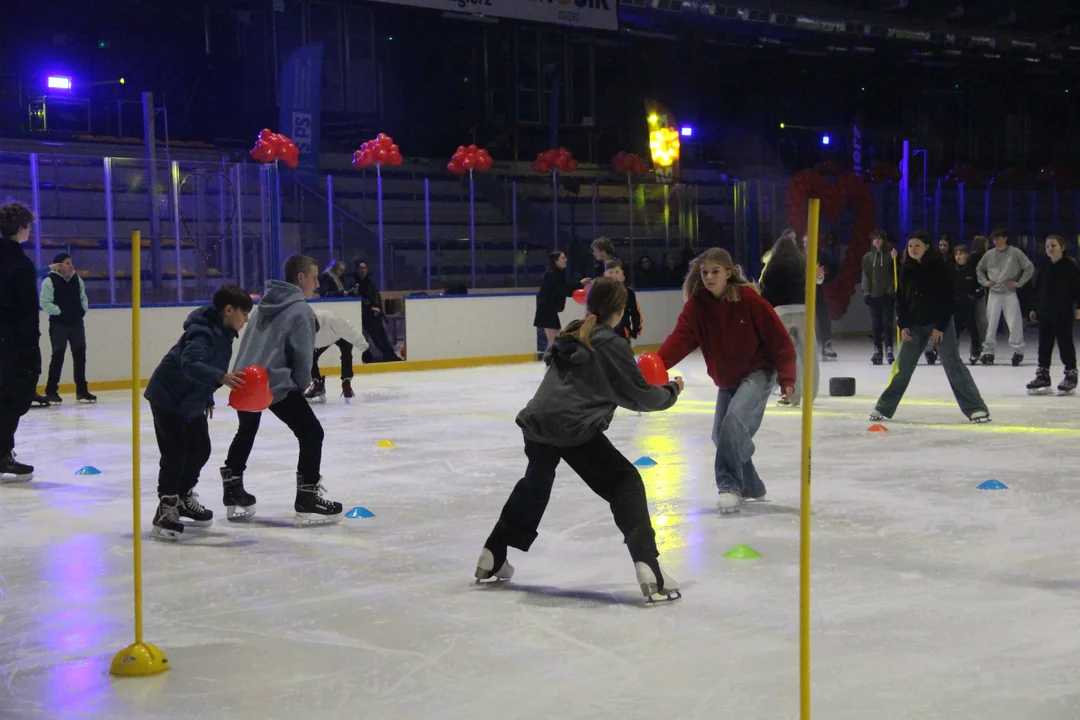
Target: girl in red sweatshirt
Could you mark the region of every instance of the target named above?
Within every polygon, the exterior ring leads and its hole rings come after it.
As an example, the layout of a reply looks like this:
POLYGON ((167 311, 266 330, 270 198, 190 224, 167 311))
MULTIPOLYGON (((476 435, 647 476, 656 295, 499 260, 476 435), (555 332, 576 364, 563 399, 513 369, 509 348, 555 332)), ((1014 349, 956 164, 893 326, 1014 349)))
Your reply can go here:
POLYGON ((753 438, 760 425, 774 385, 779 381, 783 400, 791 401, 796 377, 796 352, 790 336, 771 306, 749 286, 725 249, 712 248, 693 260, 683 287, 686 300, 675 329, 663 343, 658 353, 667 368, 671 368, 700 346, 710 376, 719 388, 712 435, 716 447, 715 478, 719 493, 718 505, 721 513, 737 512, 742 499, 762 499, 766 489, 752 462, 754 447, 753 438))

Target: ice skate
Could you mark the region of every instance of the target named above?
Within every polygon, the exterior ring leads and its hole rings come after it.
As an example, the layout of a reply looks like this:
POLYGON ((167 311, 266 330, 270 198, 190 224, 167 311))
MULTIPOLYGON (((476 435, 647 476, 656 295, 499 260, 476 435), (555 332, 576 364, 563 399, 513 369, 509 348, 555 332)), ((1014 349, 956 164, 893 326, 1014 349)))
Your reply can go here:
POLYGON ((870 411, 869 416, 869 420, 873 422, 883 422, 891 419, 884 416, 881 412, 875 408, 870 411))
POLYGON ((833 350, 832 345, 832 341, 830 340, 823 345, 821 350, 822 360, 833 360, 837 359, 837 353, 833 350))
POLYGON ((636 576, 647 605, 652 605, 674 601, 682 598, 677 581, 665 573, 659 566, 658 561, 654 559, 648 563, 640 561, 635 563, 636 576))
POLYGON ((504 558, 500 567, 496 569, 494 553, 486 547, 482 551, 478 560, 475 573, 476 584, 494 584, 511 580, 515 569, 504 558))
POLYGON ((1074 392, 1077 386, 1077 370, 1075 369, 1067 369, 1064 377, 1057 387, 1057 392, 1060 394, 1070 394, 1074 392))
POLYGON ((972 424, 983 424, 991 421, 988 411, 977 410, 972 414, 969 419, 972 424))
POLYGON ((32 406, 41 407, 50 407, 51 403, 47 397, 43 395, 35 393, 34 398, 32 402, 32 406))
POLYGON ((934 365, 938 358, 938 354, 936 350, 929 350, 923 353, 928 365, 934 365))
POLYGON ((1019 352, 1014 352, 1011 360, 1012 366, 1016 367, 1021 365, 1023 361, 1024 355, 1019 352))
POLYGON ((96 403, 97 397, 89 392, 85 387, 81 389, 77 390, 76 397, 77 401, 90 404, 96 403))
POLYGON ((305 392, 304 396, 309 402, 326 403, 325 380, 320 378, 321 379, 314 380, 305 392))
POLYGON ((294 508, 296 512, 293 523, 298 527, 311 525, 334 524, 341 522, 343 518, 343 507, 341 503, 328 500, 323 496, 325 489, 321 483, 315 484, 301 484, 302 478, 298 475, 297 493, 294 508))
POLYGON ((58 405, 64 403, 62 398, 57 392, 47 393, 44 397, 49 404, 54 404, 58 405))
POLYGON ((731 514, 739 512, 739 508, 742 500, 740 494, 736 491, 727 491, 725 492, 720 492, 718 497, 717 504, 718 510, 721 515, 727 514, 731 514))
POLYGON ((984 365, 994 365, 995 359, 994 354, 990 353, 985 353, 979 358, 979 362, 984 365))
POLYGON ((871 361, 873 365, 881 365, 883 362, 883 354, 882 350, 880 346, 875 346, 875 349, 871 357, 871 361))
POLYGON ((351 379, 342 379, 342 395, 346 400, 351 399, 355 397, 355 394, 351 386, 351 379))
POLYGON ((1041 367, 1037 369, 1034 379, 1028 383, 1026 387, 1029 394, 1040 394, 1047 390, 1051 387, 1051 382, 1049 369, 1041 367))
POLYGON ((213 511, 205 507, 199 502, 197 493, 192 491, 182 498, 181 497, 177 507, 181 518, 186 518, 192 521, 190 525, 194 527, 210 527, 213 523, 213 511))
POLYGON ((885 355, 885 362, 891 365, 895 362, 895 358, 894 353, 892 346, 886 346, 885 355))
POLYGON ((0 483, 4 483, 27 482, 33 479, 34 467, 17 461, 16 462, 14 453, 10 453, 4 458, 0 459, 0 483))
POLYGON ((979 363, 980 357, 978 353, 972 353, 969 358, 969 365, 974 366, 979 363))
POLYGON ((223 466, 220 470, 223 484, 223 502, 227 511, 227 519, 231 521, 245 520, 256 514, 256 497, 246 492, 243 483, 243 476, 234 474, 229 468, 223 466))
POLYGON ((153 521, 153 527, 150 538, 163 541, 177 541, 184 531, 184 525, 180 522, 179 507, 179 499, 177 495, 161 496, 153 521))

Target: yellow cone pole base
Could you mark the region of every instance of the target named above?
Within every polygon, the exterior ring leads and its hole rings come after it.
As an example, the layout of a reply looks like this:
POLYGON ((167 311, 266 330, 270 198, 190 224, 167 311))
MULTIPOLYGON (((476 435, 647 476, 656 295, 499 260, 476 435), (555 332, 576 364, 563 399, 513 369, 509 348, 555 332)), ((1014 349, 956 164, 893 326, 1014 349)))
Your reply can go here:
POLYGON ((160 649, 149 643, 135 643, 120 651, 113 659, 110 670, 111 675, 126 677, 145 677, 165 673, 169 668, 168 660, 160 649))

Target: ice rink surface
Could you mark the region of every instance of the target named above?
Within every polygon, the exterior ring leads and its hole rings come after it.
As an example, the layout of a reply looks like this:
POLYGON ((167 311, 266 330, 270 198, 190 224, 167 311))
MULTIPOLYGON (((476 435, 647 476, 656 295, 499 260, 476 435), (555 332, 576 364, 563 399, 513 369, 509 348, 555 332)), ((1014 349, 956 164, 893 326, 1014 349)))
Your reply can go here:
MULTIPOLYGON (((648 454, 660 464, 643 472, 665 567, 682 583, 684 599, 666 607, 644 608, 627 552, 604 504, 563 466, 538 540, 528 555, 511 550, 515 581, 499 588, 473 587, 475 560, 504 500, 526 466, 514 417, 535 390, 543 371, 541 364, 358 376, 356 398, 346 406, 335 377, 328 380, 329 402, 315 409, 326 431, 323 473, 330 498, 374 511, 377 517, 318 529, 292 527, 296 443, 274 417, 265 417, 245 483, 258 498, 258 516, 250 525, 226 522, 217 473, 237 424, 222 392, 212 428, 214 453, 200 486, 202 500, 218 515, 212 528, 188 531, 179 545, 145 541, 145 637, 166 652, 173 670, 155 678, 117 680, 107 675, 111 657, 132 640, 130 393, 101 393, 99 404, 32 410, 18 433, 18 458, 38 467, 33 483, 0 487, 0 718, 324 719, 729 718, 793 720, 798 712, 799 411, 770 406, 757 440, 756 459, 770 499, 733 516, 716 515, 710 434, 715 391, 698 354, 681 364, 688 388, 673 410, 648 416, 619 411, 608 434, 630 460, 648 454), (748 544, 763 555, 753 562, 723 559, 733 545, 748 544), (86 464, 100 468, 101 475, 75 475, 86 464), (375 449, 384 438, 398 447, 375 449)), ((972 368, 994 422, 974 427, 957 410, 940 366, 921 365, 888 433, 869 433, 867 414, 888 376, 889 367, 871 367, 866 342, 840 344, 840 360, 823 365, 822 396, 814 411, 812 610, 813 708, 824 720, 1074 720, 1080 717, 1080 461, 1080 397, 1027 397, 1034 364, 972 368), (857 398, 826 397, 831 376, 856 377, 857 398), (1007 491, 976 490, 991 477, 1008 485, 1007 491)), ((142 420, 143 536, 156 506, 157 452, 148 410, 142 420)))

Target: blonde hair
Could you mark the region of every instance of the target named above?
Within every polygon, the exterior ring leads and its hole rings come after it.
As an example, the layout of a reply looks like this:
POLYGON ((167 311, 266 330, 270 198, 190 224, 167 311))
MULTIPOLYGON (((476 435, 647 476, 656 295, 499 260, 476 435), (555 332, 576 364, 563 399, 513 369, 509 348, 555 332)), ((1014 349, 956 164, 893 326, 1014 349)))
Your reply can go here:
POLYGON ((601 277, 592 281, 588 287, 585 306, 587 314, 585 320, 575 320, 560 332, 559 337, 572 337, 588 349, 592 350, 590 339, 599 321, 606 321, 615 314, 622 314, 626 305, 628 294, 624 284, 608 277, 601 277))
POLYGON ((752 287, 750 281, 743 276, 740 269, 733 261, 728 251, 721 248, 712 248, 703 252, 692 260, 683 287, 684 302, 704 287, 704 283, 701 277, 701 270, 706 263, 719 265, 730 271, 727 286, 721 298, 727 301, 738 302, 742 299, 738 287, 752 287))

